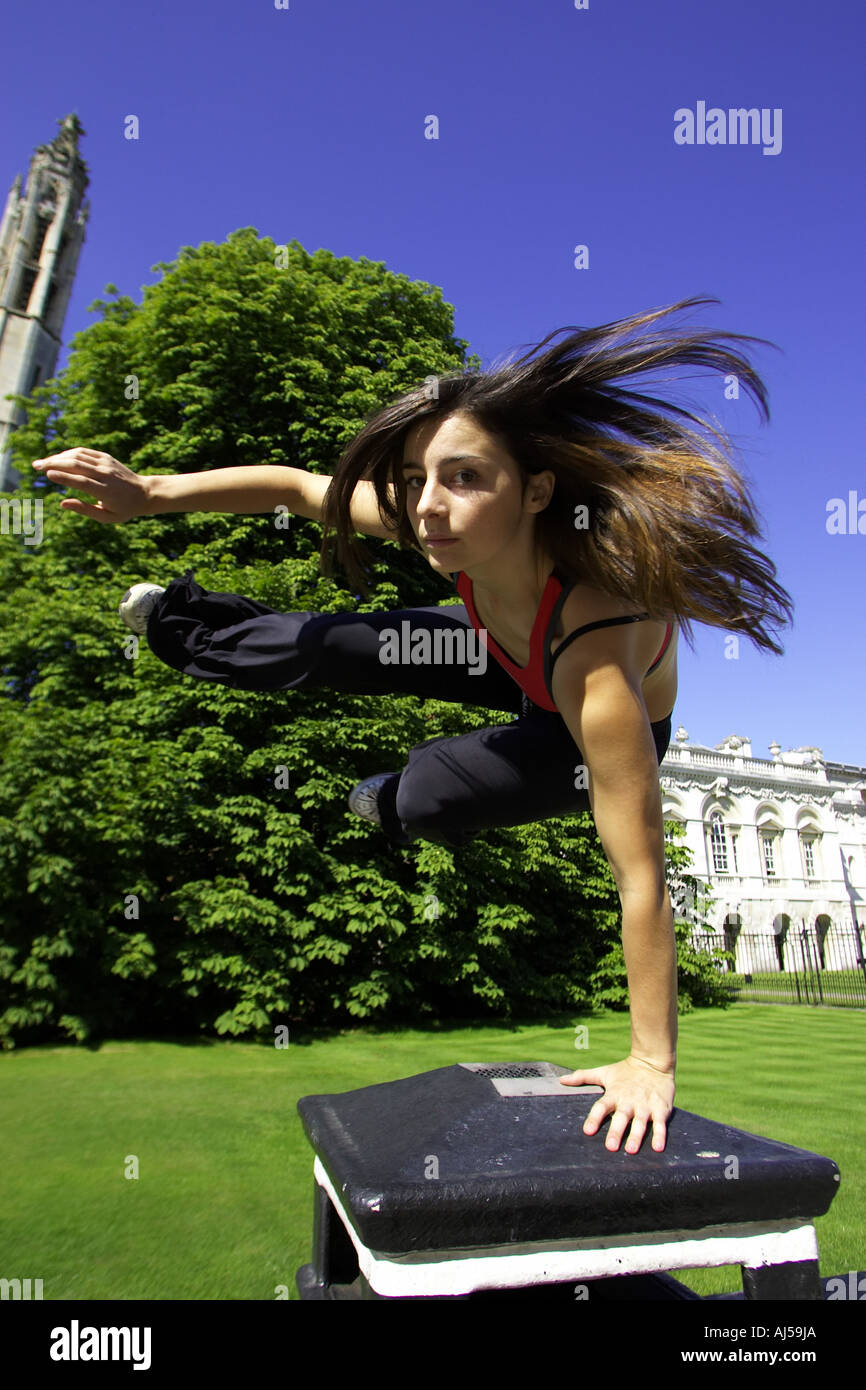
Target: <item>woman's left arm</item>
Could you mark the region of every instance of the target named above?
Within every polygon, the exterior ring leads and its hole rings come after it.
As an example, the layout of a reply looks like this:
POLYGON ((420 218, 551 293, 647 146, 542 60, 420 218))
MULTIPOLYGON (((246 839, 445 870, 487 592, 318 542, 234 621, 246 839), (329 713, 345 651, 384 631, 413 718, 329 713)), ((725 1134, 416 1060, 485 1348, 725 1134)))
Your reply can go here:
POLYGON ((673 915, 666 884, 663 819, 657 754, 637 674, 629 666, 630 643, 609 629, 594 633, 568 649, 554 671, 553 695, 586 764, 589 799, 596 827, 616 882, 622 907, 622 937, 628 979, 631 1025, 630 1057, 609 1066, 579 1071, 561 1079, 566 1084, 602 1084, 606 1092, 591 1109, 583 1129, 594 1134, 607 1114, 613 1114, 605 1147, 616 1151, 626 1129, 632 1125, 625 1151, 637 1152, 648 1126, 652 1124, 654 1150, 664 1149, 667 1121, 674 1105, 677 1031, 677 970, 673 915))

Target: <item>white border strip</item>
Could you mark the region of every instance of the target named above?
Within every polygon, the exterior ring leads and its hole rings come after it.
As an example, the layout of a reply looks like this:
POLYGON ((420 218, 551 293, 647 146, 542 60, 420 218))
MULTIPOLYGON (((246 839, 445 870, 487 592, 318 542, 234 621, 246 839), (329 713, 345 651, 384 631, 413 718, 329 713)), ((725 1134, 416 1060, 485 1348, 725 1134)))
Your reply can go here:
POLYGON ((420 1251, 391 1256, 370 1249, 361 1242, 318 1156, 314 1160, 314 1179, 327 1192, 357 1252, 360 1269, 374 1291, 386 1297, 453 1295, 484 1289, 525 1287, 556 1282, 739 1264, 750 1268, 819 1258, 815 1227, 798 1219, 712 1226, 695 1229, 629 1234, 600 1239, 595 1237, 442 1251, 420 1251))

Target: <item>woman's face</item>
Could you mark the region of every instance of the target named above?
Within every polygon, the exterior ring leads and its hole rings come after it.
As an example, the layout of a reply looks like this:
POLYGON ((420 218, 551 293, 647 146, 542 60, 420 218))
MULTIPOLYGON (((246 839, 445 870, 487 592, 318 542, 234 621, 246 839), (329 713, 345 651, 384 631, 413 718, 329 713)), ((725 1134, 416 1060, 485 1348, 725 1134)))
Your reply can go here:
MULTIPOLYGON (((497 440, 468 416, 456 413, 443 420, 427 420, 407 434, 401 470, 405 481, 407 517, 432 569, 445 573, 480 566, 511 549, 525 529, 534 527, 533 515, 541 507, 521 501, 521 473, 515 461, 505 452, 497 440), (430 541, 438 537, 448 538, 452 543, 436 546, 430 541)), ((537 492, 538 480, 555 475, 534 475, 526 498, 537 492)))

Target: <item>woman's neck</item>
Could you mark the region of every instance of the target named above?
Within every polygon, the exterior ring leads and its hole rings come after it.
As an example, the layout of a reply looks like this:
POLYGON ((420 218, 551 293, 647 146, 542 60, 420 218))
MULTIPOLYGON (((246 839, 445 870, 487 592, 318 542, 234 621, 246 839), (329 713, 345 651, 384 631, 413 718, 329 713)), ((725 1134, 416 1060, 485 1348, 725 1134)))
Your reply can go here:
POLYGON ((507 566, 501 563, 494 567, 484 567, 482 572, 469 573, 474 593, 478 594, 488 614, 504 614, 510 623, 519 625, 522 619, 533 621, 556 563, 550 555, 540 553, 518 568, 512 560, 507 566))

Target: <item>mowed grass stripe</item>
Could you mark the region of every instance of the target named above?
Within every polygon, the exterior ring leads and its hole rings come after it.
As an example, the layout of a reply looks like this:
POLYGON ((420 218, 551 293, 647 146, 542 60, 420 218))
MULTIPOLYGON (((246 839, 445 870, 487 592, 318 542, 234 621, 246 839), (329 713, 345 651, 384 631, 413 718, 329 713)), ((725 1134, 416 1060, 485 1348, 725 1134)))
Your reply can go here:
MULTIPOLYGON (((573 1025, 489 1025, 294 1036, 286 1049, 221 1040, 108 1042, 95 1051, 68 1046, 25 1049, 0 1056, 0 1092, 5 1134, 0 1211, 3 1277, 43 1278, 45 1299, 273 1299, 282 1284, 295 1299, 294 1272, 311 1257, 313 1158, 295 1107, 301 1096, 349 1090, 465 1061, 546 1060, 573 1068, 592 1068, 624 1057, 630 1048, 627 1013, 573 1019, 588 1025, 588 1048, 575 1050, 573 1025), (127 1155, 136 1155, 141 1169, 138 1181, 123 1176, 127 1155)), ((822 1276, 863 1268, 866 1183, 863 1057, 866 1040, 866 1012, 737 1003, 727 1011, 699 1010, 680 1019, 677 1106, 727 1124, 833 1157, 843 1173, 839 1194, 817 1225, 822 1276)), ((702 1295, 739 1288, 738 1268, 683 1271, 677 1276, 702 1295)), ((603 1143, 608 1124, 591 1142, 603 1143)))

